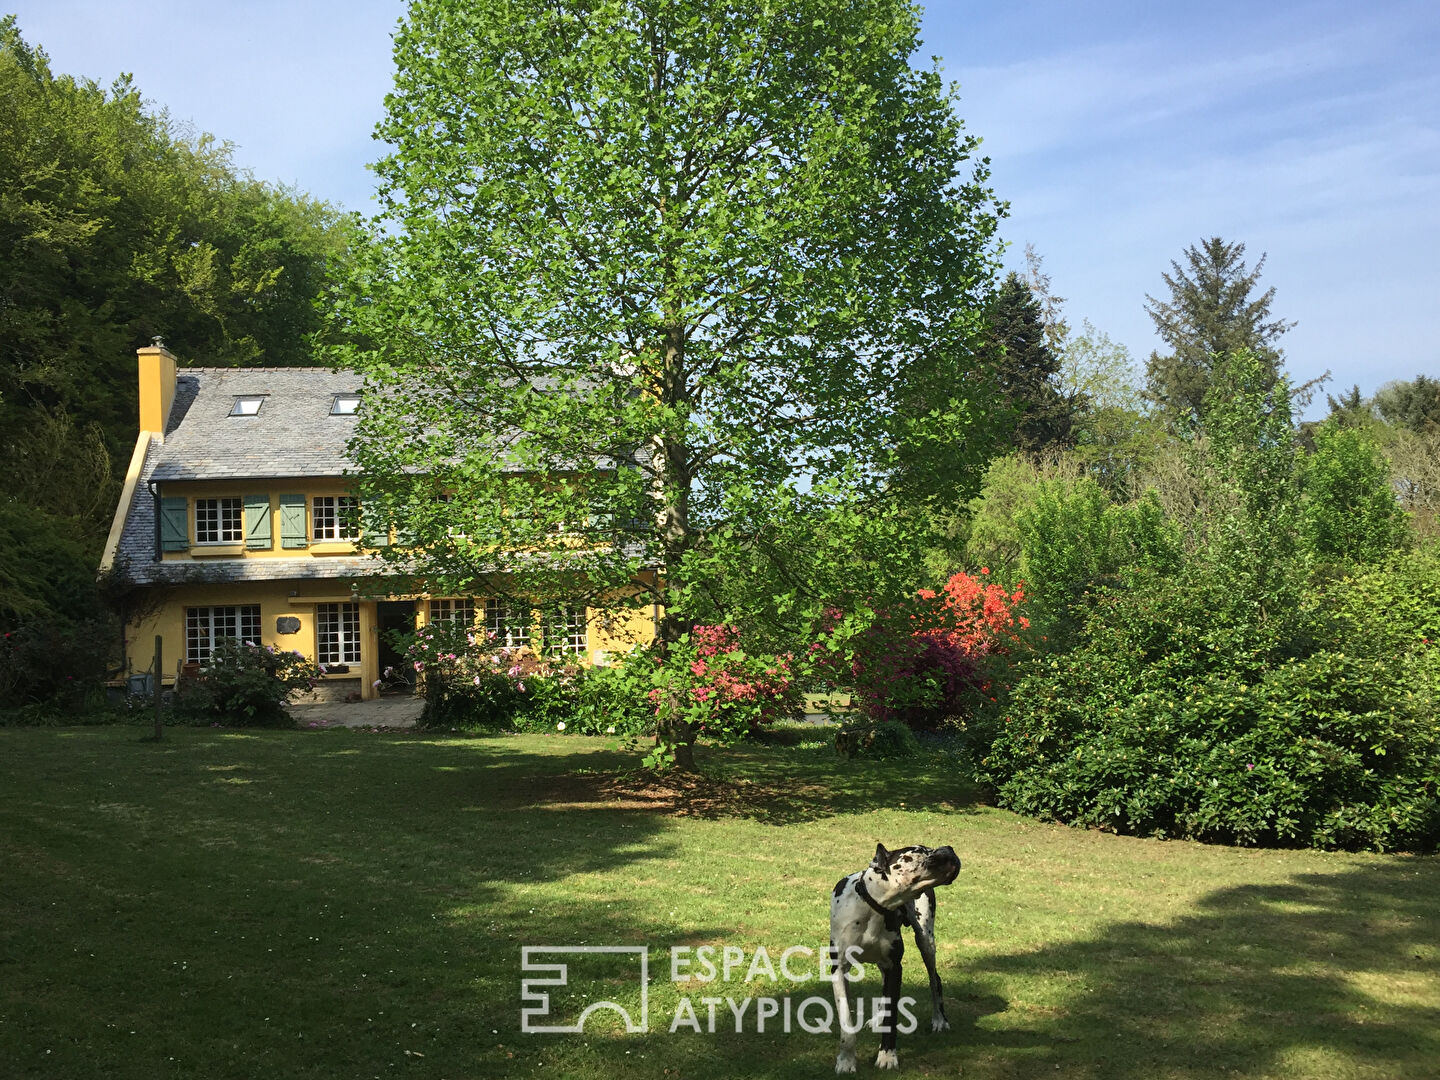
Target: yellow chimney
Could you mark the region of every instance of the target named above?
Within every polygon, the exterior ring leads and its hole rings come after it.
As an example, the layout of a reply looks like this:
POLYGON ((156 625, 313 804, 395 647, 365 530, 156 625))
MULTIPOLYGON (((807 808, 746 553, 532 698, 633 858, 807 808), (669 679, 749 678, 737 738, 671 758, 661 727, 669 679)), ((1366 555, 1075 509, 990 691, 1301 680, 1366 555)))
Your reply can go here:
POLYGON ((142 432, 163 434, 176 390, 176 358, 164 345, 160 337, 155 337, 152 345, 137 349, 139 382, 139 427, 142 432))

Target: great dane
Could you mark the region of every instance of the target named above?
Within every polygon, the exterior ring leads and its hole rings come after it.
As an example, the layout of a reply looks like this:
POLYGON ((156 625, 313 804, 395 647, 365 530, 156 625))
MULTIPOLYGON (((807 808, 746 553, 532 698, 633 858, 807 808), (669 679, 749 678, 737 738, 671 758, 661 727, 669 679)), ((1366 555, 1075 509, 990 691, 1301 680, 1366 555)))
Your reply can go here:
POLYGON ((865 869, 841 879, 834 888, 830 912, 831 953, 838 958, 831 978, 842 1039, 836 1062, 836 1073, 856 1072, 856 1037, 859 1017, 851 1012, 847 984, 851 960, 875 964, 882 970, 884 1011, 880 1050, 874 1063, 878 1069, 897 1069, 897 1004, 901 989, 902 927, 909 924, 928 972, 932 999, 932 1030, 938 1032, 950 1028, 943 1007, 943 990, 936 966, 934 936, 935 888, 953 883, 962 865, 952 848, 905 847, 892 852, 879 843, 873 860, 865 869))

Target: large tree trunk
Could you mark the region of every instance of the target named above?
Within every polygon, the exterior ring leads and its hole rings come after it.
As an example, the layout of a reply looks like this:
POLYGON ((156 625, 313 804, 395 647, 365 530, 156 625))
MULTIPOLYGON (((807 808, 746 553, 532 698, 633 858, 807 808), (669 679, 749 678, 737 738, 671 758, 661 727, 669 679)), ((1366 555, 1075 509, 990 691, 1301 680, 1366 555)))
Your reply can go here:
MULTIPOLYGON (((696 772, 693 748, 695 733, 691 724, 684 716, 684 705, 677 691, 672 690, 662 705, 657 721, 656 741, 667 745, 674 750, 674 769, 683 772, 696 772)), ((668 663, 669 646, 691 629, 679 618, 668 614, 661 620, 660 637, 663 652, 668 663)))
MULTIPOLYGON (((656 523, 661 542, 662 560, 660 587, 664 596, 679 583, 684 559, 693 541, 689 518, 689 497, 692 480, 688 446, 673 433, 656 438, 655 459, 656 523)), ((673 690, 658 715, 656 740, 673 748, 675 769, 685 772, 695 772, 693 748, 695 733, 692 726, 684 717, 684 704, 673 690)), ((684 329, 676 322, 664 334, 660 397, 664 403, 683 412, 689 403, 684 370, 684 329)), ((659 628, 662 659, 668 662, 670 648, 694 628, 687 615, 668 603, 659 628)))

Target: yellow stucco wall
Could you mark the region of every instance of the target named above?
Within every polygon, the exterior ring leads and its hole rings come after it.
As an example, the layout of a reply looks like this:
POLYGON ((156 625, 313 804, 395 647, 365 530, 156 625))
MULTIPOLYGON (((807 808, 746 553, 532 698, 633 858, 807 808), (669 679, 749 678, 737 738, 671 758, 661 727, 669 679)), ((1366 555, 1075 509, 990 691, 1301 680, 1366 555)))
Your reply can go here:
MULTIPOLYGON (((153 662, 155 635, 161 635, 166 685, 172 683, 186 656, 185 608, 259 604, 262 644, 300 652, 312 661, 316 655, 316 603, 358 602, 362 660, 346 674, 325 676, 327 680, 359 678, 362 697, 375 697, 374 681, 378 678, 380 644, 375 600, 352 596, 347 579, 297 580, 216 585, 189 585, 150 589, 125 624, 127 675, 149 671, 153 662), (283 635, 277 632, 277 619, 293 615, 300 623, 298 632, 283 635)), ((636 647, 653 641, 657 610, 651 605, 636 607, 628 603, 634 592, 614 593, 614 606, 587 606, 587 663, 613 663, 636 647)), ((414 598, 418 625, 423 625, 429 614, 428 595, 414 598)), ((476 598, 477 617, 483 622, 484 598, 476 598)))
MULTIPOLYGON (((128 618, 125 628, 127 675, 150 670, 153 660, 155 635, 162 636, 165 683, 171 683, 186 655, 185 608, 196 607, 259 604, 261 621, 260 644, 298 651, 312 660, 316 657, 316 603, 352 602, 347 582, 303 580, 216 585, 189 585, 149 590, 140 611, 128 618), (287 616, 298 618, 300 626, 296 634, 277 633, 277 619, 287 616)), ((375 695, 371 685, 378 673, 378 646, 374 601, 358 600, 361 643, 361 663, 345 675, 326 676, 331 679, 360 679, 362 694, 367 698, 375 695)))

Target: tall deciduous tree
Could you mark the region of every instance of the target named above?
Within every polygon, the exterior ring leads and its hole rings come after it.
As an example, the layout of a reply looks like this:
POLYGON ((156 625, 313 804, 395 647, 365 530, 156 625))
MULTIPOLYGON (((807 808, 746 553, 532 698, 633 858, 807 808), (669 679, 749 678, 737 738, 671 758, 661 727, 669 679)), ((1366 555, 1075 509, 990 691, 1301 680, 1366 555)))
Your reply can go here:
MULTIPOLYGON (((918 14, 905 0, 728 0, 416 0, 395 39, 396 81, 379 134, 393 149, 379 164, 382 236, 373 258, 352 276, 341 319, 377 344, 336 353, 366 370, 372 385, 356 445, 373 522, 389 518, 416 537, 405 564, 436 587, 544 599, 640 583, 639 599, 655 604, 662 642, 673 646, 702 618, 802 618, 843 593, 880 601, 905 573, 914 500, 966 495, 989 448, 980 437, 986 380, 977 374, 976 343, 992 271, 996 206, 939 75, 911 68, 918 14), (766 585, 736 600, 736 578, 766 585)), ((661 714, 659 739, 688 767, 693 734, 677 705, 661 714)))
POLYGON ((1278 375, 1284 356, 1274 343, 1295 324, 1275 317, 1271 310, 1276 288, 1256 294, 1265 256, 1250 270, 1244 260, 1245 245, 1212 237, 1185 249, 1183 260, 1171 262, 1171 272, 1162 275, 1170 296, 1163 300, 1147 295, 1146 310, 1171 353, 1152 352, 1146 368, 1147 394, 1173 423, 1189 423, 1201 420, 1217 357, 1243 350, 1251 353, 1263 366, 1272 382, 1278 375))

